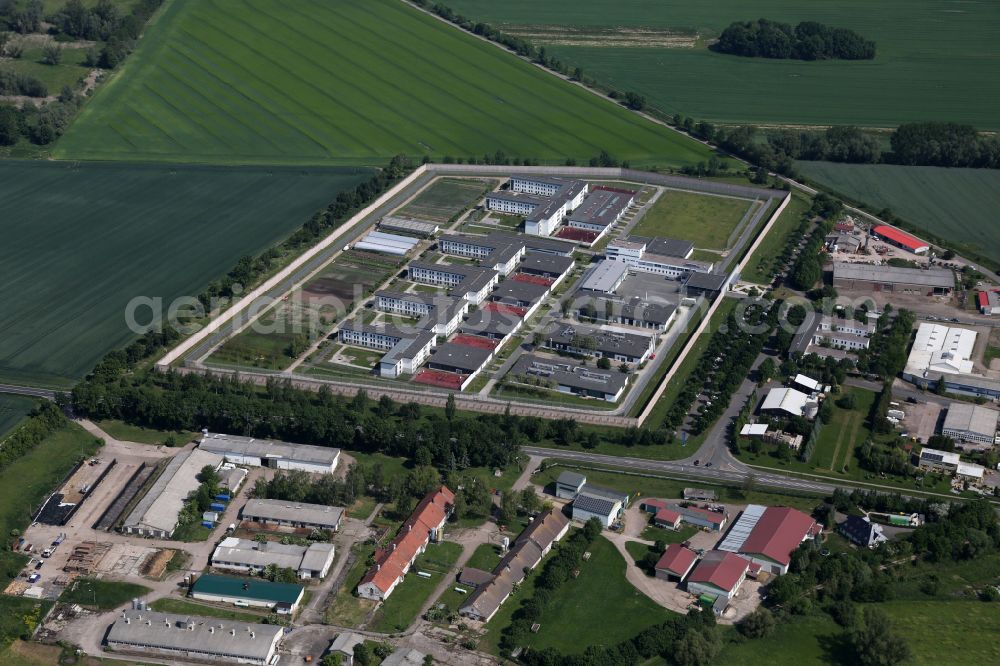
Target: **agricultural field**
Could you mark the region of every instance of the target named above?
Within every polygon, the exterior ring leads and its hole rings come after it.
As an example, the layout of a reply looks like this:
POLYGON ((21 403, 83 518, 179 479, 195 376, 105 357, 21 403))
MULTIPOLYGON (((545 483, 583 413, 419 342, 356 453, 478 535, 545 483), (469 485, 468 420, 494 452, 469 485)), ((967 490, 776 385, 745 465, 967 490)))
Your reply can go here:
POLYGON ((470 206, 476 204, 481 197, 495 185, 495 181, 473 179, 441 178, 436 180, 396 213, 402 215, 444 224, 470 206))
POLYGON ((744 199, 671 190, 665 190, 661 196, 643 216, 630 233, 641 236, 658 236, 688 240, 701 249, 724 250, 728 248, 730 237, 756 203, 744 199))
POLYGON ((0 440, 16 428, 19 423, 34 409, 36 402, 34 399, 23 396, 4 394, 0 394, 0 440))
POLYGON ((1000 97, 994 74, 1000 64, 1000 45, 992 29, 1000 19, 1000 4, 989 2, 962 3, 919 0, 903 3, 873 3, 866 0, 841 0, 805 3, 785 0, 689 2, 678 0, 551 0, 542 4, 531 0, 450 0, 447 4, 457 12, 478 21, 485 21, 544 46, 548 52, 607 86, 643 93, 651 105, 669 114, 680 113, 712 122, 796 125, 852 124, 887 128, 909 120, 948 120, 972 124, 984 129, 1000 129, 1000 117, 995 113, 1000 97), (807 19, 854 30, 877 43, 877 57, 871 61, 802 61, 741 58, 712 52, 706 47, 728 24, 762 17, 794 24, 807 19))
POLYGON ((984 257, 1000 267, 1000 226, 996 222, 995 210, 1000 209, 1000 171, 987 169, 972 169, 886 165, 862 165, 821 162, 798 162, 795 167, 801 174, 822 186, 878 210, 887 208, 911 225, 947 241, 959 251, 965 250, 974 256, 984 257))
POLYGON ((561 163, 569 156, 584 161, 604 150, 635 165, 682 165, 707 160, 711 150, 566 82, 396 0, 346 1, 213 0, 204 2, 173 2, 152 25, 124 69, 97 94, 53 151, 59 159, 121 159, 211 163, 374 164, 396 154, 466 157, 497 153, 561 163))
POLYGON ((302 286, 292 291, 289 296, 264 313, 243 331, 226 341, 209 359, 213 363, 271 369, 284 369, 314 341, 373 289, 391 276, 401 266, 400 259, 353 249, 342 253, 302 286))
MULTIPOLYGON (((6 268, 5 306, 0 314, 0 381, 65 387, 84 376, 102 355, 135 337, 125 323, 125 307, 135 297, 162 298, 164 312, 174 298, 198 294, 208 282, 227 273, 241 256, 255 254, 283 239, 344 189, 352 187, 368 175, 363 171, 336 169, 229 168, 5 161, 0 162, 0 198, 4 203, 0 263, 6 268)), ((138 322, 148 323, 149 308, 137 312, 138 322)))

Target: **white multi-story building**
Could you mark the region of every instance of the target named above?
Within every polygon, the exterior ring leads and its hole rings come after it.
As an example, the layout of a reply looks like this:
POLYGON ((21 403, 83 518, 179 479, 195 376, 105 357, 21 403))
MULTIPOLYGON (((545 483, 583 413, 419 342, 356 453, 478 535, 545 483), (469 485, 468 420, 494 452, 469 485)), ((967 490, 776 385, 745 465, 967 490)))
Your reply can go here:
POLYGON ((710 263, 693 260, 688 258, 693 251, 693 246, 690 242, 661 238, 649 239, 637 237, 630 237, 626 240, 611 242, 606 249, 606 259, 626 264, 631 270, 663 275, 670 278, 679 278, 694 272, 710 273, 714 265, 710 263))
POLYGON ((505 237, 493 236, 489 237, 456 234, 443 236, 439 242, 439 248, 442 253, 481 260, 483 267, 490 268, 505 276, 510 274, 525 255, 526 247, 523 241, 514 237, 505 237))
POLYGON ((525 234, 548 236, 566 217, 572 211, 581 205, 588 192, 588 184, 582 181, 553 178, 513 177, 510 181, 510 190, 492 192, 486 196, 486 208, 505 213, 525 216, 525 234))
POLYGON ((572 182, 558 177, 549 177, 526 175, 512 176, 509 182, 511 190, 515 192, 521 192, 542 197, 553 197, 561 190, 572 182))
POLYGON ((490 210, 508 214, 525 216, 530 214, 537 208, 545 203, 544 199, 530 195, 514 193, 507 191, 496 191, 487 195, 486 200, 486 206, 490 210))
POLYGON ((461 266, 455 266, 417 262, 411 262, 408 267, 408 272, 410 280, 421 283, 453 287, 451 294, 457 297, 463 298, 476 305, 480 304, 498 282, 499 274, 494 270, 485 268, 461 266))

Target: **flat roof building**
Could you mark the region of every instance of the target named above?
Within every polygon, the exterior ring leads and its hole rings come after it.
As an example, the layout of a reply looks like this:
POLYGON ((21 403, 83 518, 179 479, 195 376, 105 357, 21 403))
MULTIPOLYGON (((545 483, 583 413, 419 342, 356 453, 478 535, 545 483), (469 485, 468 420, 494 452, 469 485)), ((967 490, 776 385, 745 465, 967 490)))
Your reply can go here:
POLYGON ((778 412, 796 416, 804 416, 808 418, 813 418, 818 410, 818 405, 809 395, 792 388, 772 388, 768 393, 761 407, 762 412, 778 412))
POLYGON ((877 225, 872 227, 871 234, 888 243, 916 254, 923 254, 929 251, 929 244, 919 239, 914 236, 896 228, 885 225, 877 225))
POLYGON ((564 499, 574 499, 586 483, 586 476, 572 471, 564 471, 559 474, 556 483, 556 497, 564 499))
POLYGON ((614 330, 563 324, 543 341, 543 346, 559 351, 582 355, 591 355, 616 361, 634 364, 641 363, 648 359, 655 346, 655 338, 651 336, 614 330))
POLYGON ((685 279, 685 288, 689 296, 704 296, 709 299, 713 298, 728 287, 730 280, 730 276, 725 274, 694 271, 689 273, 685 279))
POLYGON ((199 443, 199 449, 224 457, 230 462, 238 464, 279 469, 296 469, 310 472, 331 473, 336 470, 340 455, 340 450, 336 448, 285 442, 215 433, 205 433, 199 443))
POLYGON ((294 570, 300 578, 322 578, 326 576, 333 561, 335 553, 334 545, 330 543, 312 543, 308 547, 271 541, 261 542, 233 537, 225 537, 213 552, 210 563, 214 568, 247 573, 260 573, 270 564, 294 570))
POLYGON ((427 363, 428 368, 466 375, 473 375, 479 372, 482 368, 493 357, 493 350, 449 342, 437 347, 434 353, 429 359, 427 363))
POLYGON ((957 469, 961 461, 959 453, 947 452, 931 448, 925 447, 920 450, 918 463, 918 467, 923 470, 937 471, 949 473, 954 473, 957 469))
POLYGON ((971 374, 973 369, 972 354, 974 349, 977 333, 972 330, 925 322, 921 322, 918 328, 903 372, 903 376, 923 377, 930 373, 948 373, 971 374))
POLYGON ((933 295, 947 295, 955 288, 955 274, 949 269, 936 268, 922 269, 857 263, 833 262, 833 286, 838 289, 933 295))
POLYGON ((540 385, 562 392, 613 402, 620 398, 628 383, 628 376, 617 370, 601 370, 555 358, 544 357, 523 353, 508 372, 508 377, 515 381, 540 385))
POLYGON ((948 407, 946 416, 942 428, 942 434, 962 442, 969 442, 991 446, 1000 442, 998 435, 998 420, 1000 420, 1000 412, 978 405, 960 402, 951 402, 948 407))
POLYGON ((540 302, 550 291, 550 286, 509 279, 497 286, 489 296, 492 301, 520 307, 530 307, 540 302))
POLYGON ((206 617, 156 612, 145 610, 125 610, 112 624, 106 636, 106 644, 111 650, 181 659, 227 663, 265 665, 270 663, 285 629, 279 625, 252 624, 206 617))
POLYGON ((616 191, 600 189, 594 189, 584 200, 568 217, 567 222, 568 226, 596 232, 599 237, 619 221, 631 205, 633 200, 633 194, 627 194, 623 191, 616 191))
POLYGON ((650 303, 636 296, 626 300, 615 297, 594 296, 586 299, 577 299, 577 317, 603 323, 623 325, 660 331, 666 330, 677 314, 677 306, 671 303, 650 303))
POLYGON ((344 508, 331 506, 272 499, 259 499, 255 498, 247 501, 242 511, 242 519, 270 525, 320 529, 334 531, 338 531, 344 512, 344 508))
POLYGON ((435 223, 397 215, 382 217, 382 219, 379 223, 379 228, 391 231, 403 232, 425 237, 433 236, 439 232, 439 226, 435 223))
POLYGON ((284 614, 290 614, 296 611, 304 595, 304 587, 298 584, 276 583, 258 578, 245 578, 207 574, 201 574, 190 589, 192 598, 200 600, 275 609, 284 614))
POLYGON ((399 648, 387 657, 381 662, 381 666, 423 666, 426 655, 420 651, 410 648, 399 648))
POLYGON ((693 272, 711 273, 714 264, 687 258, 693 253, 693 244, 687 241, 665 238, 650 238, 631 236, 623 241, 614 241, 608 244, 605 254, 608 260, 613 260, 624 264, 633 270, 662 275, 671 278, 681 278, 693 272))
POLYGON ((561 278, 574 266, 574 259, 570 257, 535 251, 530 251, 524 255, 518 268, 519 272, 555 279, 561 278))
POLYGON ((620 262, 608 260, 604 260, 589 269, 580 285, 580 290, 604 293, 614 293, 628 277, 628 266, 620 262))
POLYGON ((503 340, 520 328, 523 320, 515 315, 502 311, 484 310, 480 309, 470 314, 459 327, 460 331, 465 334, 484 336, 496 340, 503 340))
POLYGON ((203 450, 194 449, 187 451, 182 451, 173 457, 160 475, 126 518, 122 527, 123 533, 169 540, 177 526, 179 515, 188 497, 198 489, 200 481, 196 478, 203 467, 209 466, 216 470, 223 462, 222 456, 203 450))

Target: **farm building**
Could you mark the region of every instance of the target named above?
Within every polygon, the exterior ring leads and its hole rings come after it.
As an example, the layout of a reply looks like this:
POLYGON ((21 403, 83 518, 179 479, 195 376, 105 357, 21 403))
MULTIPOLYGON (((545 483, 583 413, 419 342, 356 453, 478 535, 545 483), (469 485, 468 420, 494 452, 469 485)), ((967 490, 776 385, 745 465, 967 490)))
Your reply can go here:
POLYGON ((818 404, 808 395, 793 388, 772 388, 768 393, 763 402, 760 409, 764 412, 774 412, 796 416, 804 416, 808 418, 814 418, 818 409, 818 404))
POLYGON ((735 597, 746 578, 750 563, 744 558, 729 552, 708 551, 687 576, 687 589, 690 594, 706 597, 706 601, 711 600, 716 613, 721 613, 728 605, 730 600, 735 597))
POLYGON ((806 539, 816 538, 823 528, 805 513, 788 507, 766 507, 759 505, 748 505, 719 546, 719 550, 742 555, 769 573, 780 575, 787 573, 793 551, 806 539))
POLYGON ((294 570, 300 578, 323 578, 327 574, 335 556, 334 544, 328 543, 312 543, 308 547, 269 541, 261 542, 233 537, 225 537, 213 552, 210 563, 213 568, 234 571, 242 573, 260 573, 270 564, 294 570))
MULTIPOLYGON (((569 522, 564 514, 557 509, 549 508, 536 516, 515 540, 510 549, 501 560, 487 580, 476 585, 476 590, 459 609, 460 615, 484 622, 488 622, 530 570, 537 566, 540 561, 567 532, 569 528, 569 522)), ((477 576, 477 580, 483 579, 477 576)))
POLYGON ((378 601, 385 601, 402 581, 419 554, 423 553, 431 541, 437 541, 440 537, 442 527, 452 511, 454 504, 454 492, 443 486, 424 497, 404 523, 395 539, 387 547, 376 550, 374 557, 375 563, 367 572, 357 587, 357 594, 361 597, 378 601))
POLYGON ((583 291, 590 291, 608 294, 614 293, 628 277, 628 267, 621 263, 604 259, 589 270, 578 288, 583 291))
POLYGON ((865 517, 850 515, 837 526, 837 532, 858 546, 866 548, 875 548, 887 541, 881 526, 872 522, 865 517))
POLYGON ((161 656, 171 659, 177 659, 259 665, 263 666, 271 662, 284 630, 280 625, 251 624, 206 617, 161 613, 145 610, 125 610, 112 624, 105 638, 106 645, 113 650, 161 656))
POLYGON ((424 237, 430 237, 436 235, 439 231, 439 226, 434 223, 401 216, 385 216, 379 223, 379 228, 388 231, 401 232, 424 237))
POLYGON ((562 352, 609 359, 615 361, 638 364, 647 360, 654 349, 655 337, 634 333, 625 332, 607 328, 597 328, 584 326, 562 325, 542 342, 542 346, 562 352))
POLYGON ((693 488, 683 488, 683 499, 690 501, 716 501, 717 497, 715 491, 707 489, 693 488))
POLYGON ((688 274, 685 280, 684 285, 687 295, 692 297, 703 296, 709 299, 713 298, 721 292, 728 288, 730 281, 729 275, 715 273, 695 271, 688 274))
POLYGON ((396 256, 404 256, 412 250, 417 244, 418 240, 412 237, 386 233, 378 231, 372 231, 355 244, 355 249, 388 254, 396 256))
POLYGON ((680 513, 669 508, 661 508, 654 514, 652 522, 655 526, 667 529, 675 530, 680 529, 682 522, 682 517, 680 513))
POLYGON ((951 402, 948 407, 946 416, 942 428, 942 434, 958 441, 992 446, 1000 442, 1000 433, 998 433, 998 420, 1000 420, 1000 413, 983 406, 961 402, 951 402))
POLYGON ((586 478, 584 475, 570 471, 564 471, 557 477, 556 484, 556 497, 564 499, 574 499, 586 483, 586 478))
POLYGON ((292 614, 297 610, 305 592, 302 585, 270 582, 259 578, 244 578, 206 574, 202 574, 195 582, 191 589, 191 597, 198 600, 244 605, 254 607, 274 609, 283 614, 292 614))
POLYGON ((342 632, 332 641, 327 651, 327 654, 339 655, 341 666, 354 666, 354 647, 364 642, 365 638, 364 636, 351 632, 342 632))
POLYGON ((699 527, 713 531, 721 531, 725 526, 727 522, 727 518, 724 513, 703 509, 693 506, 683 506, 679 504, 670 503, 666 508, 680 515, 681 521, 699 527))
POLYGON ((201 450, 224 457, 230 462, 237 464, 282 469, 296 469, 310 472, 331 473, 336 470, 340 455, 340 450, 336 448, 299 444, 214 433, 205 433, 199 444, 201 450))
POLYGON ((977 333, 972 330, 925 322, 919 325, 903 374, 904 379, 917 378, 924 378, 930 373, 943 373, 972 374, 973 364, 971 359, 976 341, 977 333))
POLYGON ((549 387, 561 392, 613 402, 619 399, 627 386, 628 376, 616 370, 603 370, 585 366, 558 358, 544 357, 528 354, 522 354, 508 373, 507 377, 514 381, 534 380, 545 382, 549 387))
POLYGON ((585 484, 576 495, 572 505, 572 519, 585 522, 592 518, 597 518, 605 528, 618 521, 624 511, 629 499, 627 494, 590 484, 585 484))
POLYGON ((836 289, 932 295, 947 295, 954 289, 955 281, 954 273, 948 269, 935 268, 923 269, 840 262, 833 262, 833 285, 836 289))
POLYGON ((671 581, 683 581, 694 567, 698 560, 698 554, 688 548, 679 544, 670 544, 659 559, 654 568, 656 578, 671 581))
POLYGON ((870 234, 882 241, 892 245, 909 251, 915 254, 924 254, 928 252, 930 248, 927 243, 911 235, 896 228, 885 225, 877 225, 872 228, 870 234))
POLYGON ((203 450, 190 450, 180 452, 172 458, 160 475, 126 518, 122 527, 123 533, 169 540, 177 526, 179 515, 188 496, 197 490, 200 484, 197 476, 203 467, 210 466, 216 470, 223 462, 222 456, 203 450))
POLYGON ((614 241, 608 244, 605 254, 607 259, 621 263, 633 270, 662 275, 671 278, 680 278, 691 273, 710 273, 715 264, 688 259, 693 251, 693 243, 665 238, 647 238, 631 236, 627 240, 614 241))
POLYGON ((330 506, 270 499, 259 499, 255 498, 247 501, 242 510, 242 518, 264 524, 271 525, 338 531, 344 512, 344 508, 330 506))

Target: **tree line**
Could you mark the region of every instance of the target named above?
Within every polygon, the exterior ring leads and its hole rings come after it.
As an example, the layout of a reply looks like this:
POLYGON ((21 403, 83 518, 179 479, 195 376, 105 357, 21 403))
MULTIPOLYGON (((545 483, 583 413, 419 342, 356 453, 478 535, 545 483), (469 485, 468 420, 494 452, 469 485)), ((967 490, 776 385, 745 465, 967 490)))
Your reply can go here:
POLYGON ((804 21, 793 27, 789 24, 762 18, 754 21, 738 21, 731 24, 722 32, 717 42, 710 47, 714 51, 727 54, 748 57, 805 60, 809 61, 833 59, 850 60, 870 60, 876 57, 876 43, 849 29, 832 27, 813 21, 804 21))

